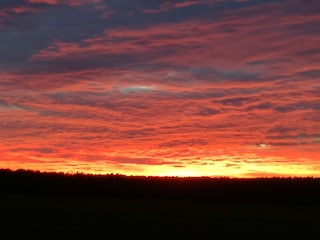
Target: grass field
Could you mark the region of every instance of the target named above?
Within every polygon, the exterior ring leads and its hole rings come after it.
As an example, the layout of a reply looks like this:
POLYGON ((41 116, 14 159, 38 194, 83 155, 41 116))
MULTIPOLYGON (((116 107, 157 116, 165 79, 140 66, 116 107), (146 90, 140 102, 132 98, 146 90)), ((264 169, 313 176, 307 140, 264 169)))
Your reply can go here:
POLYGON ((20 171, 0 170, 0 239, 31 239, 37 237, 44 239, 142 239, 261 239, 319 239, 320 231, 320 179, 307 178, 263 179, 220 179, 198 178, 156 178, 113 176, 67 175, 55 173, 43 173, 28 171, 20 171))
POLYGON ((78 237, 111 239, 142 237, 150 239, 159 238, 169 239, 173 237, 183 238, 188 237, 195 239, 222 239, 226 237, 237 238, 241 236, 248 238, 259 239, 285 237, 299 237, 299 239, 318 239, 320 231, 320 205, 313 205, 255 204, 219 203, 210 201, 171 199, 166 200, 133 198, 88 197, 34 194, 33 195, 5 194, 0 197, 1 225, 1 232, 15 236, 43 236, 43 238, 78 237))

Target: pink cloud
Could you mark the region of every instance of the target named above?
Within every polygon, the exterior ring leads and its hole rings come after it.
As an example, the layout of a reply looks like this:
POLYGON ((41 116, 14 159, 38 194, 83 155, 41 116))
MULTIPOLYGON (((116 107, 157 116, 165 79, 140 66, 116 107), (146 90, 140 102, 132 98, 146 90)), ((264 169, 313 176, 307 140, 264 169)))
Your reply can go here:
MULTIPOLYGON (((103 33, 77 41, 57 40, 34 54, 26 63, 25 69, 6 70, 1 72, 0 121, 1 136, 0 149, 4 153, 0 163, 4 166, 28 166, 33 168, 52 169, 95 171, 115 171, 131 173, 155 173, 189 170, 194 173, 228 173, 237 175, 282 174, 284 170, 289 174, 317 174, 319 147, 319 89, 318 76, 320 72, 318 43, 320 37, 313 30, 317 28, 320 19, 317 14, 302 15, 295 12, 286 11, 287 4, 277 3, 225 11, 217 13, 216 20, 194 19, 172 23, 158 23, 139 28, 115 27, 106 29, 103 33)), ((199 3, 196 1, 177 3, 175 7, 186 7, 199 3)), ((70 5, 88 4, 93 1, 70 1, 70 5)), ((61 4, 65 1, 40 1, 49 4, 61 4)), ((222 1, 211 1, 216 4, 222 1)))

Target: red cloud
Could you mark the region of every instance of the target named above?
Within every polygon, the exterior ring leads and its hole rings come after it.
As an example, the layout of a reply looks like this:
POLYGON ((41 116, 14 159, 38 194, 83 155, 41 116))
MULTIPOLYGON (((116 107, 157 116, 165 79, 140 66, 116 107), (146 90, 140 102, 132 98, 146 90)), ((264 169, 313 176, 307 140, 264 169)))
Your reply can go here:
MULTIPOLYGON (((116 172, 130 174, 153 174, 158 175, 173 174, 255 176, 265 175, 310 175, 319 176, 319 87, 318 80, 319 68, 319 34, 312 31, 318 27, 320 19, 317 14, 302 15, 296 12, 292 13, 280 4, 230 10, 217 14, 216 20, 189 20, 184 22, 151 24, 144 28, 115 27, 107 30, 102 34, 76 42, 59 41, 33 55, 26 64, 28 72, 21 69, 1 73, 0 121, 1 136, 0 149, 2 153, 1 166, 15 168, 24 166, 36 169, 96 172, 116 172)), ((46 1, 54 5, 59 1, 46 1)), ((71 4, 89 3, 76 1, 71 4)), ((196 3, 192 1, 183 4, 196 3)))

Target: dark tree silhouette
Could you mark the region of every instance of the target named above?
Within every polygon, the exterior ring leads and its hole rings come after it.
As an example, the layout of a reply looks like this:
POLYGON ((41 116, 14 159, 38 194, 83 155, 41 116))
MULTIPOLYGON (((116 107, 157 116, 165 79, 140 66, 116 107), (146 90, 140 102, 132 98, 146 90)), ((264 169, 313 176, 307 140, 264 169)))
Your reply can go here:
POLYGON ((31 171, 22 169, 14 171, 6 169, 0 169, 0 194, 11 193, 34 194, 49 194, 95 196, 142 198, 206 200, 221 202, 235 202, 252 203, 256 202, 292 204, 296 203, 315 204, 320 204, 320 179, 311 177, 305 178, 260 178, 246 179, 195 177, 158 177, 128 176, 113 174, 108 175, 76 174, 67 174, 63 173, 31 171))

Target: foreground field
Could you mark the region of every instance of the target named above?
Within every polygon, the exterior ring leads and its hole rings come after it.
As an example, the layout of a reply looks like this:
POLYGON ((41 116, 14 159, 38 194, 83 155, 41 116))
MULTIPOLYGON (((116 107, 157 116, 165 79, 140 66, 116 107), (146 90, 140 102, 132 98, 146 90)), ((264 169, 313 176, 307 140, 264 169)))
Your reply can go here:
POLYGON ((301 239, 318 239, 320 232, 320 220, 319 183, 318 179, 300 179, 294 180, 282 179, 245 181, 196 179, 147 179, 119 177, 109 177, 98 180, 94 177, 82 176, 77 177, 34 173, 18 173, 6 172, 0 176, 0 210, 1 214, 0 227, 2 239, 11 239, 18 235, 20 239, 39 236, 43 239, 71 238, 100 239, 112 239, 135 238, 158 239, 186 238, 190 239, 233 239, 237 238, 264 239, 296 238, 301 239))
POLYGON ((13 235, 35 236, 37 235, 51 237, 67 236, 78 237, 84 236, 91 237, 103 236, 107 239, 115 239, 110 235, 118 237, 149 236, 151 240, 156 237, 185 236, 204 237, 210 237, 210 239, 220 239, 216 236, 242 236, 262 238, 276 236, 299 236, 304 239, 308 236, 319 236, 320 230, 320 206, 298 205, 235 204, 212 203, 205 201, 139 199, 115 199, 100 197, 89 197, 34 195, 7 195, 1 197, 0 205, 2 234, 6 231, 13 235))

